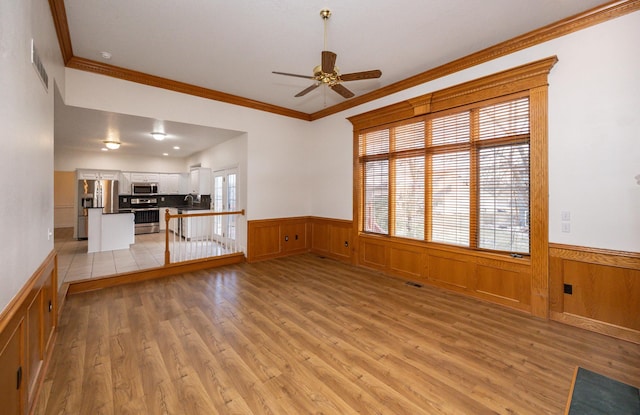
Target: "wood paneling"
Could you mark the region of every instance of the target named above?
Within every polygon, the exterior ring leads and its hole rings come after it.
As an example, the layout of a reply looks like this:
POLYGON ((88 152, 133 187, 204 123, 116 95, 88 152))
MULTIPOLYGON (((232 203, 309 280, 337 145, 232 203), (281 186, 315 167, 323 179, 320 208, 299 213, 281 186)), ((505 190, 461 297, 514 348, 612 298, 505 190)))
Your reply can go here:
POLYGON ((310 219, 309 217, 295 217, 291 218, 286 218, 248 221, 248 246, 247 259, 249 262, 269 259, 299 253, 308 252, 311 238, 308 234, 307 229, 310 219))
POLYGON ((549 318, 549 307, 548 228, 548 202, 549 198, 548 181, 548 106, 547 102, 548 96, 546 81, 545 84, 532 89, 530 93, 530 125, 538 128, 531 128, 530 147, 530 194, 529 198, 530 212, 530 244, 531 264, 530 281, 531 309, 532 314, 545 319, 549 318))
POLYGON ((53 251, 45 260, 12 301, 0 315, 0 402, 2 402, 2 413, 15 414, 27 414, 35 401, 44 375, 42 368, 46 365, 46 359, 51 351, 57 323, 57 310, 55 302, 57 283, 56 255, 53 251), (20 388, 18 390, 17 374, 19 369, 21 374, 20 388), (50 309, 48 301, 53 301, 50 309))
POLYGON ((313 252, 319 255, 329 257, 346 262, 352 262, 352 221, 314 217, 294 217, 252 221, 248 222, 248 247, 247 258, 249 262, 264 260, 298 253, 313 252))
POLYGON ((466 290, 469 285, 469 279, 471 275, 470 268, 467 261, 455 257, 455 255, 447 256, 446 253, 438 252, 427 254, 427 261, 425 265, 427 280, 437 285, 449 288, 466 290))
POLYGON ((478 265, 476 268, 476 277, 475 290, 480 297, 489 299, 494 302, 525 310, 529 310, 530 302, 530 274, 526 272, 518 272, 495 266, 488 266, 478 265))
POLYGON ((22 392, 24 388, 17 388, 18 372, 23 364, 23 360, 21 357, 22 329, 23 325, 21 323, 16 327, 12 327, 13 330, 8 330, 4 333, 0 333, 0 404, 2 408, 2 413, 9 415, 19 415, 24 413, 22 410, 22 392))
POLYGON ((612 251, 562 245, 553 245, 550 249, 550 276, 551 318, 563 322, 640 343, 640 253, 612 251), (572 294, 564 293, 564 284, 571 285, 572 294))
POLYGON ((248 248, 247 257, 248 261, 262 260, 278 256, 281 252, 280 224, 278 221, 271 220, 267 221, 248 221, 248 248))
POLYGON ((43 327, 44 319, 42 303, 43 291, 39 290, 37 295, 33 299, 32 303, 27 308, 27 322, 26 326, 28 330, 27 333, 27 350, 28 350, 26 370, 28 371, 28 376, 25 378, 29 380, 29 394, 33 394, 35 383, 37 380, 37 375, 40 370, 43 358, 43 327))
POLYGON ((307 252, 308 249, 307 236, 307 221, 299 221, 297 222, 283 224, 280 229, 282 250, 288 254, 307 252))
POLYGON ((433 244, 362 234, 358 237, 359 252, 357 265, 382 271, 394 277, 425 283, 459 292, 478 298, 521 310, 527 312, 531 312, 531 262, 525 258, 512 258, 507 256, 433 244))
POLYGON ((359 260, 361 265, 371 268, 385 271, 389 268, 387 251, 389 251, 388 244, 374 239, 360 238, 359 246, 360 254, 359 260))
POLYGON ((400 246, 391 246, 389 250, 389 271, 394 274, 409 278, 418 279, 422 276, 423 261, 422 257, 423 253, 421 249, 408 245, 402 245, 400 246))
POLYGON ((315 217, 311 217, 309 224, 311 245, 310 251, 319 255, 325 256, 345 262, 352 263, 352 248, 353 244, 352 231, 353 226, 351 221, 323 218, 315 217))

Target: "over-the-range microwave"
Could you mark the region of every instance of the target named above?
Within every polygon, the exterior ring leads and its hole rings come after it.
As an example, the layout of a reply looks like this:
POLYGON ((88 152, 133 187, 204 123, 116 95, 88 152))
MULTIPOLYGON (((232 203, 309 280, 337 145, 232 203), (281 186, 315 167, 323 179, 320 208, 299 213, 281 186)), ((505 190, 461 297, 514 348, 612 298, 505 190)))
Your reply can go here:
POLYGON ((131 185, 132 195, 149 195, 158 193, 158 183, 148 183, 132 183, 131 185))

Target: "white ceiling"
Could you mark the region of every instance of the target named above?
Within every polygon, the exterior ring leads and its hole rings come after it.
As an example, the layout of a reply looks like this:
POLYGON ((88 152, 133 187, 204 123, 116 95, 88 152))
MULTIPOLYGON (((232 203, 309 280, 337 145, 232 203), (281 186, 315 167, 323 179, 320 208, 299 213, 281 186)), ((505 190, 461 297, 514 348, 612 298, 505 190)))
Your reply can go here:
MULTIPOLYGON (((386 0, 235 0, 108 0, 64 0, 74 56, 114 65, 311 114, 341 102, 345 99, 323 86, 300 98, 293 96, 311 84, 311 80, 272 74, 272 70, 311 76, 324 47, 323 24, 319 11, 327 7, 333 13, 327 23, 327 49, 337 53, 337 65, 343 74, 380 68, 383 76, 378 79, 346 82, 346 86, 358 96, 396 82, 604 3, 600 0, 386 0), (101 57, 104 50, 113 56, 108 61, 101 57)), ((74 126, 65 124, 79 120, 56 115, 56 144, 89 148, 83 137, 100 137, 102 130, 97 129, 90 134, 92 122, 104 129, 113 114, 93 114, 93 121, 83 122, 84 133, 74 132, 74 126), (57 132, 66 134, 62 139, 57 132)), ((122 137, 133 137, 138 128, 148 136, 149 125, 130 117, 116 116, 122 137)), ((140 146, 131 144, 121 151, 143 151, 140 146)), ((75 108, 67 115, 76 117, 75 108)), ((214 129, 210 133, 217 136, 220 131, 214 129)))

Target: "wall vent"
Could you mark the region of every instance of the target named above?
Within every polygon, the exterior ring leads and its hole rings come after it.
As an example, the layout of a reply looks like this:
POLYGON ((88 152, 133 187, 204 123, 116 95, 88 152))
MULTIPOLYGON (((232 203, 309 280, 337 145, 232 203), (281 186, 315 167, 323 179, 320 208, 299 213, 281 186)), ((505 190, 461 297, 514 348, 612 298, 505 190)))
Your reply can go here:
POLYGON ((46 91, 48 92, 48 80, 49 78, 45 68, 41 60, 37 50, 35 46, 35 43, 33 39, 31 39, 31 61, 46 91))

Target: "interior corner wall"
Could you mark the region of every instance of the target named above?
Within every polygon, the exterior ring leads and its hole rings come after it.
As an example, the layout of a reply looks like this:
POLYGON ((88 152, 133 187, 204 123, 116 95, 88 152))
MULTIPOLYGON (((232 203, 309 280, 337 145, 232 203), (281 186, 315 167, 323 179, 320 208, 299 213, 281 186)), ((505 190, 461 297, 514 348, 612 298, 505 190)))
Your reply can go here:
POLYGON ((549 75, 549 240, 553 243, 635 252, 640 252, 640 185, 634 177, 640 174, 640 76, 640 56, 637 52, 640 35, 640 11, 630 14, 450 75, 340 113, 313 123, 310 133, 313 137, 310 153, 323 156, 310 160, 313 175, 311 200, 313 216, 351 218, 352 184, 352 126, 345 118, 404 100, 555 55, 560 59, 549 75), (562 212, 569 212, 569 232, 562 232, 562 212))
POLYGON ((48 230, 53 230, 53 175, 54 89, 56 84, 64 89, 64 75, 62 61, 48 2, 39 0, 0 1, 0 100, 0 123, 3 127, 2 150, 0 157, 0 187, 4 195, 0 200, 0 226, 3 236, 0 258, 2 269, 0 276, 0 314, 53 250, 53 238, 49 237, 48 230), (48 76, 48 91, 40 80, 31 62, 31 39, 33 39, 48 76))

